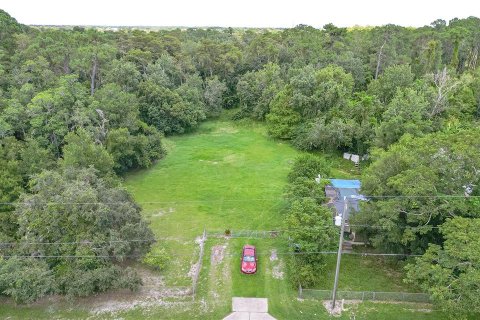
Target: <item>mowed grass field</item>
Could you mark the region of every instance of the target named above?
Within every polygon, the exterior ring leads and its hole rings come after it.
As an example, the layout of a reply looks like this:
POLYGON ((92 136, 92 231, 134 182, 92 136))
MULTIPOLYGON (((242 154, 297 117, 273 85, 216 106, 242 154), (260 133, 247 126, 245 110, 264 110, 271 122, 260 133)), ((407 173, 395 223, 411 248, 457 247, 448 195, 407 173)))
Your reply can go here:
POLYGON ((152 168, 133 173, 126 177, 126 186, 140 204, 157 237, 168 240, 158 242, 174 257, 169 268, 165 270, 167 283, 171 285, 188 285, 190 281, 188 275, 189 267, 196 257, 196 245, 194 240, 202 234, 203 230, 222 233, 227 229, 233 230, 269 230, 282 228, 282 218, 280 210, 282 206, 282 195, 286 177, 295 158, 299 153, 288 144, 268 138, 263 125, 252 123, 235 124, 230 121, 219 120, 203 123, 195 133, 174 137, 164 140, 168 155, 152 168))
MULTIPOLYGON (((207 241, 195 299, 166 299, 160 304, 141 306, 112 313, 92 314, 87 303, 46 301, 29 306, 16 306, 11 301, 0 302, 0 319, 181 319, 221 319, 230 313, 232 296, 269 298, 269 312, 278 319, 330 319, 321 301, 297 299, 297 289, 289 283, 286 265, 288 246, 282 237, 262 239, 256 238, 227 238, 217 236, 227 230, 274 230, 283 228, 282 195, 288 173, 294 160, 300 153, 287 143, 269 138, 263 125, 250 122, 235 123, 226 119, 204 122, 194 133, 164 139, 169 154, 151 168, 131 173, 125 178, 125 185, 144 209, 144 214, 159 241, 154 249, 165 248, 171 259, 166 269, 161 272, 167 287, 191 286, 191 270, 198 258, 199 246, 197 240, 205 228, 210 235, 207 241), (245 275, 240 272, 241 247, 247 243, 256 245, 259 255, 258 273, 254 275, 245 275)), ((362 257, 344 256, 340 279, 340 289, 345 290, 410 291, 401 281, 402 275, 398 270, 384 267, 382 262, 362 257)), ((339 319, 401 319, 446 319, 443 314, 430 310, 432 305, 410 304, 364 303, 349 306, 339 319)), ((327 257, 327 266, 324 273, 319 275, 321 282, 318 288, 331 289, 336 257, 332 255, 327 257)), ((336 156, 339 164, 333 169, 336 176, 349 177, 358 173, 352 164, 336 156)))
POLYGON ((281 225, 279 209, 286 176, 295 158, 299 153, 286 143, 280 142, 267 138, 264 127, 253 123, 236 125, 229 121, 213 121, 202 124, 195 133, 170 138, 164 141, 169 154, 151 169, 130 174, 126 179, 126 186, 143 208, 145 214, 152 223, 152 227, 160 236, 183 235, 194 236, 202 233, 204 227, 209 230, 242 229, 270 229, 281 225), (158 202, 149 204, 145 202, 158 202))

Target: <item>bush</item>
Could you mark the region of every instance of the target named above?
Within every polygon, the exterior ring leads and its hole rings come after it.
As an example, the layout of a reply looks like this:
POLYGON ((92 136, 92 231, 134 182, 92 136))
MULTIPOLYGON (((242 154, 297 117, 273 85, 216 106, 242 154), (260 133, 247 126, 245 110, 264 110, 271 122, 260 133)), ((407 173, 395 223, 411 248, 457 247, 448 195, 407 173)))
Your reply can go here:
POLYGON ((170 259, 167 254, 164 248, 159 248, 161 249, 152 250, 148 253, 146 255, 142 261, 144 264, 156 270, 161 270, 165 269, 166 266, 170 259))
POLYGON ((322 204, 325 200, 325 193, 323 189, 325 184, 323 183, 317 183, 313 178, 309 178, 299 177, 289 184, 287 186, 285 190, 285 199, 291 202, 305 198, 309 197, 315 200, 316 204, 322 204))
POLYGON ((305 261, 297 259, 296 256, 291 256, 291 258, 287 260, 287 267, 290 281, 295 289, 299 284, 303 287, 310 288, 314 287, 318 284, 319 276, 317 276, 324 271, 325 263, 306 263, 305 261))
POLYGON ((68 268, 62 275, 59 280, 59 292, 70 297, 77 297, 88 296, 97 293, 105 292, 112 289, 129 289, 133 291, 138 289, 142 283, 141 279, 135 271, 131 268, 123 268, 117 265, 113 265, 94 269, 86 270, 80 270, 76 268, 68 268))
POLYGON ((291 171, 288 176, 288 180, 291 184, 293 182, 298 178, 314 179, 319 173, 324 178, 330 174, 330 164, 324 159, 314 155, 310 154, 306 154, 301 156, 296 159, 291 171))
POLYGON ((44 296, 49 293, 54 291, 54 277, 52 272, 48 267, 45 261, 39 260, 32 258, 20 258, 14 257, 7 260, 0 260, 0 289, 1 293, 10 296, 18 303, 30 303, 44 296))

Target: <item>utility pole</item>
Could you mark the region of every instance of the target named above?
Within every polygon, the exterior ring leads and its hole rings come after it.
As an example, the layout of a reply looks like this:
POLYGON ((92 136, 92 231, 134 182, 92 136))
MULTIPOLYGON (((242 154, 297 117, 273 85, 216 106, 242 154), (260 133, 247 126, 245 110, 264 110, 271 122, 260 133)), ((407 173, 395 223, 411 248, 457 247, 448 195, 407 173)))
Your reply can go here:
POLYGON ((344 196, 344 205, 341 222, 341 228, 337 258, 335 277, 333 290, 332 301, 332 311, 335 307, 336 299, 337 288, 338 284, 339 273, 341 258, 343 242, 345 223, 345 217, 347 212, 348 206, 347 198, 348 197, 344 196))

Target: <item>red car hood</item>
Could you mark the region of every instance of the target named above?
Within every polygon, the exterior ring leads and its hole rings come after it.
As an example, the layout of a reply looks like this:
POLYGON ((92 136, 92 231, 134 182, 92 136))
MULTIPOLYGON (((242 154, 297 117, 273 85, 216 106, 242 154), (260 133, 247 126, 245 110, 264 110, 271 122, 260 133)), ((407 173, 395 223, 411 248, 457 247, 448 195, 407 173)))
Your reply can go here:
POLYGON ((256 268, 256 263, 254 262, 242 262, 242 269, 246 270, 250 270, 256 268))

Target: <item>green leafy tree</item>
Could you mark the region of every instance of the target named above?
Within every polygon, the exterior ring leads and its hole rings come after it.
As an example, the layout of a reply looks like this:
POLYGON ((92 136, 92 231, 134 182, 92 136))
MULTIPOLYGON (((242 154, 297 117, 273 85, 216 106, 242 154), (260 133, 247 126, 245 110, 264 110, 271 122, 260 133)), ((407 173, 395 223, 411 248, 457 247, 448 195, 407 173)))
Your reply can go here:
POLYGON ((204 119, 205 115, 203 107, 186 103, 178 93, 167 88, 162 87, 150 81, 146 81, 140 85, 141 99, 141 113, 142 117, 146 123, 155 126, 158 130, 167 134, 174 133, 181 133, 194 127, 199 123, 199 121, 204 119))
POLYGON ((85 89, 78 81, 77 75, 69 75, 60 78, 58 87, 38 93, 27 106, 27 113, 29 121, 29 135, 34 138, 40 141, 49 141, 51 147, 59 157, 63 140, 69 131, 78 127, 86 127, 90 122, 90 113, 86 107, 89 100, 85 89))
POLYGON ((89 80, 90 86, 90 95, 93 95, 95 91, 98 87, 102 72, 105 66, 114 59, 116 51, 115 47, 111 45, 103 34, 93 29, 90 29, 84 35, 84 42, 88 43, 78 48, 72 60, 73 69, 79 73, 82 78, 89 80))
POLYGON ((274 137, 284 139, 288 139, 292 138, 296 127, 301 122, 301 116, 293 107, 291 101, 291 93, 287 90, 281 90, 270 103, 270 113, 266 117, 267 129, 269 134, 274 137))
POLYGON ((311 286, 318 284, 318 278, 316 274, 322 271, 325 265, 324 256, 316 253, 320 251, 330 250, 335 246, 337 231, 333 223, 333 216, 332 212, 329 208, 317 204, 313 198, 306 198, 301 200, 296 200, 292 203, 285 220, 288 235, 295 249, 303 254, 292 256, 290 263, 295 267, 295 272, 291 274, 292 280, 296 285, 311 286))
POLYGON ((353 147, 354 138, 357 125, 353 119, 340 119, 342 118, 333 119, 331 122, 327 123, 324 117, 316 120, 304 126, 298 131, 293 143, 298 148, 304 150, 311 150, 318 149, 325 150, 348 149, 353 147))
POLYGON ((208 116, 219 116, 223 108, 223 96, 227 90, 225 83, 221 81, 216 77, 206 79, 204 95, 204 99, 208 116))
POLYGON ((94 95, 93 100, 89 107, 91 113, 95 112, 96 123, 95 123, 98 133, 99 138, 104 138, 109 129, 124 127, 132 131, 138 130, 139 124, 139 117, 140 113, 139 108, 139 101, 135 94, 126 92, 118 85, 113 83, 109 83, 96 91, 94 95))
POLYGON ((132 62, 127 61, 123 60, 113 60, 110 68, 106 71, 105 80, 106 82, 115 83, 119 85, 124 91, 131 92, 135 91, 141 79, 141 73, 137 69, 136 65, 132 62))
POLYGON ((316 182, 315 179, 311 177, 299 177, 294 180, 288 184, 285 190, 284 195, 285 199, 291 203, 296 200, 300 200, 306 198, 310 198, 315 199, 316 203, 320 205, 325 201, 324 190, 324 185, 316 182))
POLYGON ((285 85, 281 75, 281 70, 279 65, 271 63, 268 63, 260 70, 248 72, 241 76, 236 86, 237 95, 241 106, 240 116, 263 120, 268 112, 270 104, 279 91, 283 89, 285 85))
POLYGON ((206 118, 206 109, 204 97, 204 93, 203 82, 201 78, 197 75, 190 75, 186 77, 185 82, 175 89, 175 92, 179 94, 186 106, 189 111, 197 112, 198 120, 202 120, 206 118))
POLYGON ((401 136, 407 133, 416 136, 420 136, 432 130, 432 123, 428 114, 429 106, 428 102, 422 93, 413 89, 408 88, 403 90, 399 89, 387 107, 383 115, 383 120, 377 128, 376 133, 376 145, 382 147, 386 147, 399 140, 401 136))
POLYGON ((291 183, 295 181, 299 178, 315 180, 314 179, 319 174, 324 177, 329 175, 331 169, 331 165, 324 159, 310 154, 306 154, 296 158, 291 170, 288 175, 288 181, 291 183))
POLYGON ((50 70, 50 66, 48 62, 43 56, 38 56, 33 59, 25 61, 19 69, 14 71, 13 76, 13 81, 17 86, 21 86, 27 83, 32 84, 36 90, 42 90, 47 88, 54 84, 55 78, 54 73, 50 70))
POLYGON ((0 47, 8 51, 13 51, 15 44, 15 40, 14 35, 23 31, 25 27, 19 23, 5 11, 0 9, 0 47))
POLYGON ((153 128, 144 128, 149 131, 145 134, 133 135, 125 128, 117 128, 109 131, 106 142, 106 149, 112 157, 114 161, 114 167, 117 172, 121 173, 133 168, 147 168, 156 160, 160 158, 165 154, 161 144, 161 135, 153 128))
POLYGON ((101 144, 96 144, 88 132, 84 129, 80 128, 75 132, 70 132, 65 138, 66 145, 63 149, 63 159, 61 163, 63 167, 82 168, 87 168, 91 166, 97 170, 102 177, 111 173, 112 173, 114 162, 112 157, 101 144))
POLYGON ((28 188, 28 182, 31 176, 39 173, 44 169, 50 169, 54 167, 55 163, 52 155, 48 150, 41 147, 38 142, 32 139, 25 141, 19 141, 12 137, 8 137, 0 140, 0 165, 2 169, 0 173, 0 202, 5 203, 0 205, 0 238, 4 241, 11 241, 15 238, 15 234, 17 229, 17 224, 13 214, 14 206, 9 204, 15 202, 23 191, 28 188))
POLYGON ((445 240, 442 245, 431 244, 423 255, 407 266, 407 281, 419 286, 424 290, 429 293, 438 307, 446 311, 456 318, 467 318, 467 314, 480 312, 479 304, 480 300, 478 293, 480 289, 480 243, 479 239, 480 219, 456 217, 449 220, 441 226, 441 233, 445 240))
POLYGON ((354 81, 352 75, 347 73, 340 67, 334 65, 330 65, 322 69, 317 70, 310 66, 301 69, 297 75, 292 76, 289 83, 292 87, 292 103, 297 111, 307 118, 314 118, 323 114, 332 109, 342 109, 347 105, 348 101, 352 94, 354 81))
MULTIPOLYGON (((141 215, 140 210, 131 197, 118 183, 115 179, 108 178, 104 179, 98 177, 95 168, 79 169, 68 167, 61 172, 45 171, 35 177, 31 182, 31 193, 22 195, 15 211, 18 224, 18 244, 11 255, 34 256, 47 262, 48 268, 55 278, 54 288, 56 293, 82 296, 117 288, 136 289, 142 281, 128 268, 119 267, 117 263, 122 261, 140 259, 149 251, 150 245, 154 242, 152 233, 141 215), (36 242, 61 242, 66 244, 59 246, 37 245, 36 242), (145 239, 137 242, 125 241, 130 239, 145 239), (75 259, 67 258, 75 255, 75 259)), ((21 277, 14 280, 21 281, 21 277)), ((18 276, 23 276, 19 271, 18 276)))
POLYGON ((360 214, 354 216, 357 224, 381 225, 383 228, 366 230, 373 245, 389 252, 414 253, 423 253, 430 243, 441 244, 443 240, 436 227, 441 226, 451 216, 476 217, 478 210, 478 201, 468 195, 477 195, 479 180, 477 169, 480 165, 480 160, 475 155, 479 146, 480 131, 476 130, 467 129, 448 133, 430 134, 420 138, 414 138, 408 134, 386 151, 377 149, 372 152, 373 163, 364 171, 362 179, 362 193, 374 198, 364 204, 360 214), (445 195, 454 197, 441 197, 445 195))
POLYGON ((369 85, 368 90, 379 98, 382 103, 388 104, 394 97, 398 89, 407 88, 413 84, 414 76, 409 65, 395 65, 387 68, 383 74, 376 80, 372 81, 369 85))
POLYGON ((163 54, 160 58, 153 63, 149 64, 146 68, 145 79, 154 83, 162 87, 172 89, 180 85, 182 81, 182 75, 180 70, 176 63, 175 59, 171 56, 167 54, 163 54))
POLYGON ((9 137, 0 139, 0 165, 2 169, 0 172, 0 202, 3 202, 0 206, 0 239, 7 242, 14 238, 17 226, 16 227, 16 222, 11 212, 15 208, 9 203, 12 203, 18 199, 23 190, 24 184, 23 178, 20 169, 20 160, 18 156, 18 152, 21 144, 12 137, 9 137))

